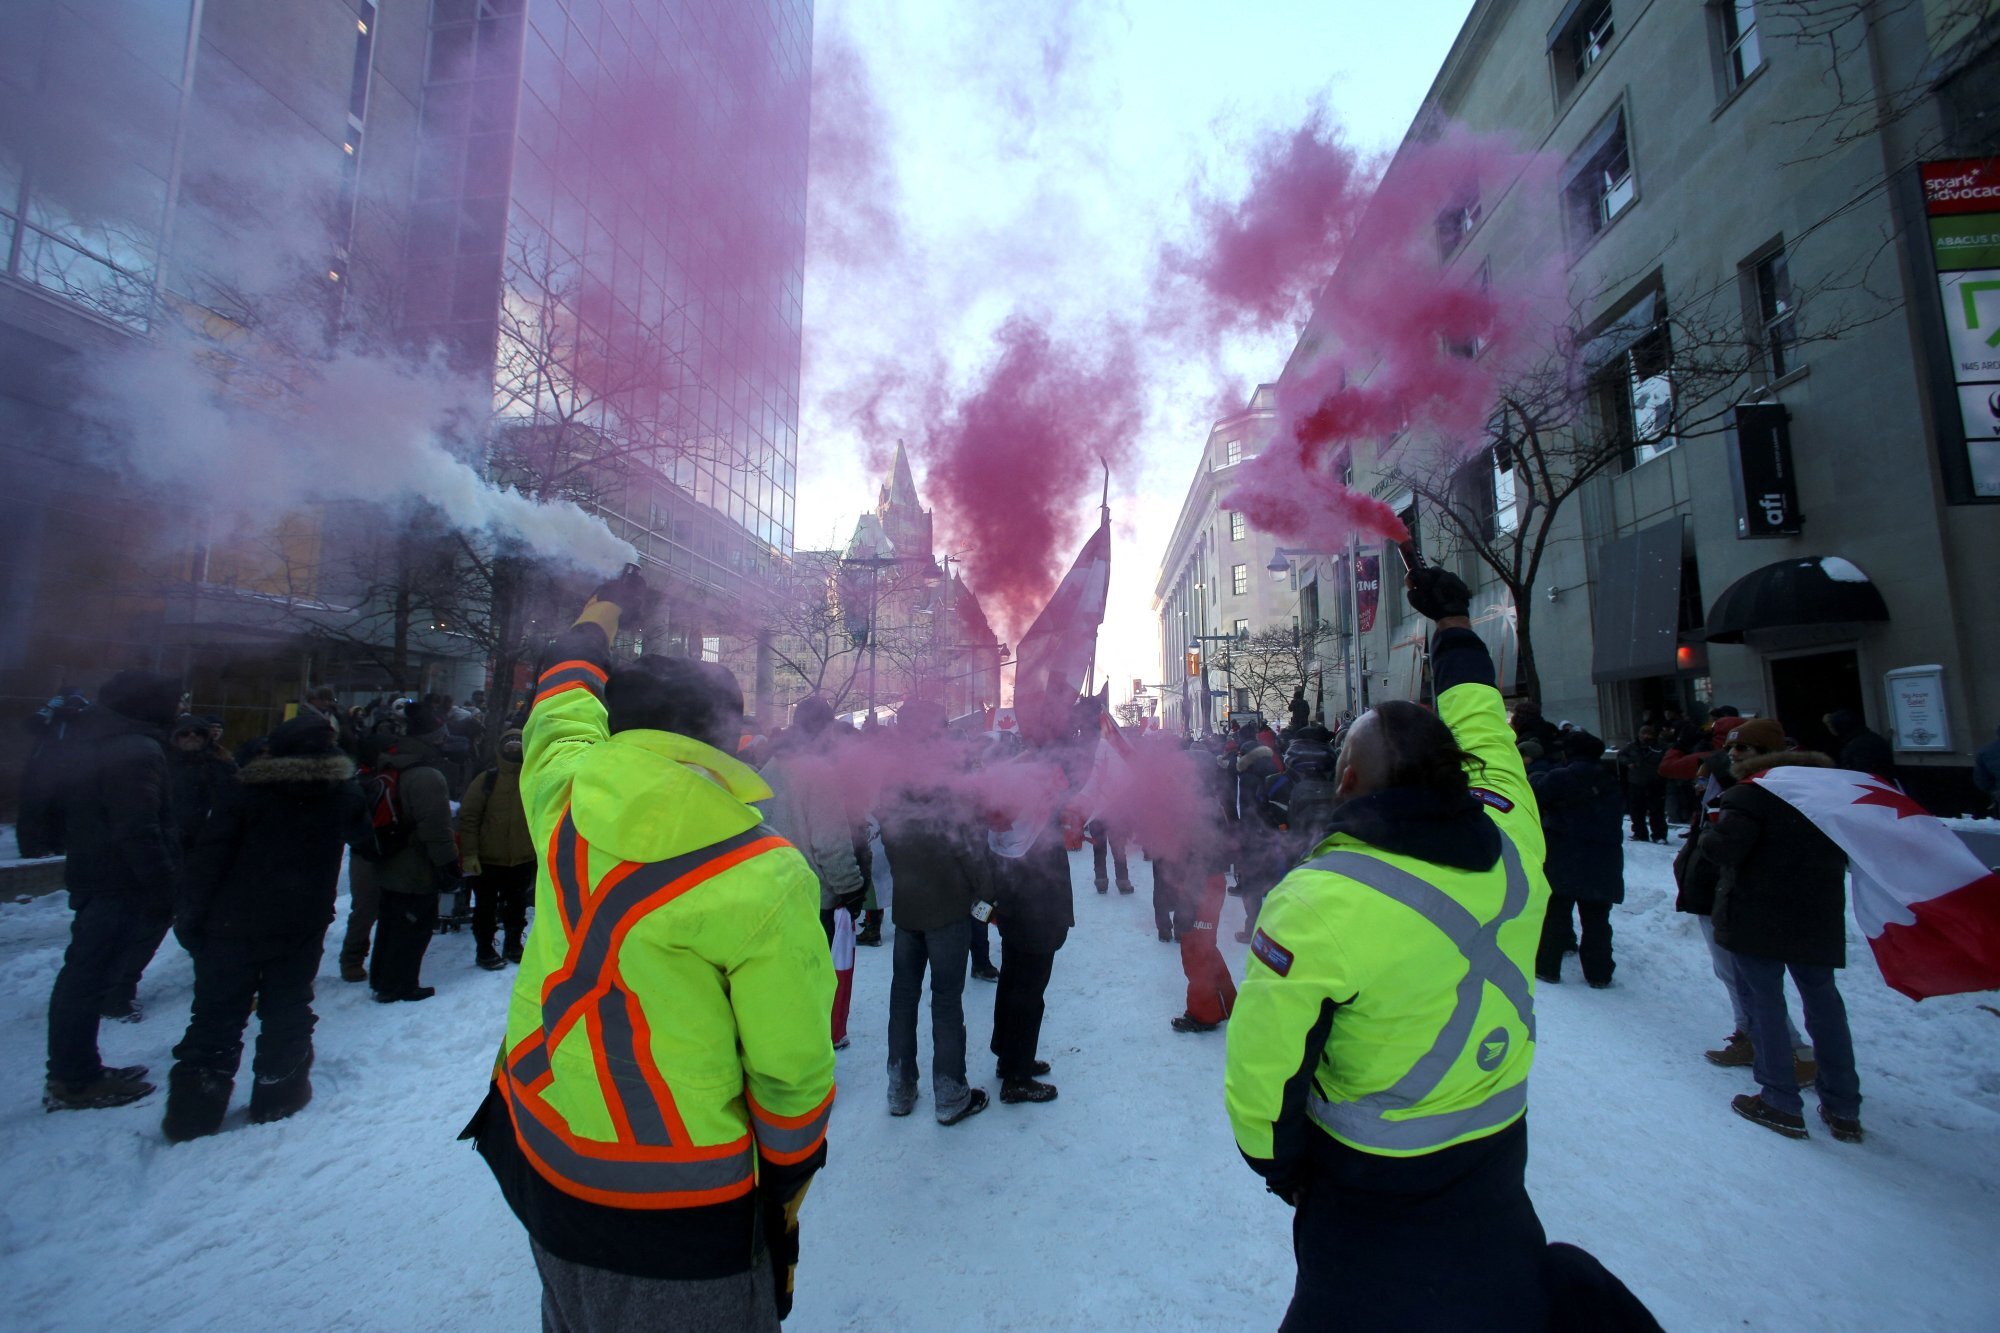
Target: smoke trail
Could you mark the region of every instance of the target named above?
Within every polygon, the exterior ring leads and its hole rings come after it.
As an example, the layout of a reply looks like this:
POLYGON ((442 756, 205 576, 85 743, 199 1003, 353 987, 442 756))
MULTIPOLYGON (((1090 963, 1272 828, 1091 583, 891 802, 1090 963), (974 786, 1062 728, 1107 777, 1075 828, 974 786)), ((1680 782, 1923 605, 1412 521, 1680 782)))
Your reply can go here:
POLYGON ((949 541, 967 551, 968 584, 998 616, 1008 637, 1015 640, 1042 607, 1089 517, 1102 458, 1116 470, 1131 454, 1142 402, 1141 387, 1130 347, 1119 337, 1101 357, 1091 358, 1056 340, 1040 322, 1016 314, 998 332, 999 354, 974 389, 955 402, 923 439, 921 452, 929 464, 928 481, 949 541))

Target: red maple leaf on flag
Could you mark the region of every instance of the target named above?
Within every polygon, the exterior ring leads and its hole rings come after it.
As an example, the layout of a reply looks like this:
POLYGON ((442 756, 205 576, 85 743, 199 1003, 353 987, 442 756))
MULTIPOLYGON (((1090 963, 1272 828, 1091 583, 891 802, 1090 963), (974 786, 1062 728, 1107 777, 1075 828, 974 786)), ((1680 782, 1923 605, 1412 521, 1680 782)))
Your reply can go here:
POLYGON ((1885 786, 1866 786, 1863 795, 1856 798, 1852 804, 1859 806, 1877 806, 1894 810, 1899 819, 1928 816, 1930 812, 1901 791, 1885 786))

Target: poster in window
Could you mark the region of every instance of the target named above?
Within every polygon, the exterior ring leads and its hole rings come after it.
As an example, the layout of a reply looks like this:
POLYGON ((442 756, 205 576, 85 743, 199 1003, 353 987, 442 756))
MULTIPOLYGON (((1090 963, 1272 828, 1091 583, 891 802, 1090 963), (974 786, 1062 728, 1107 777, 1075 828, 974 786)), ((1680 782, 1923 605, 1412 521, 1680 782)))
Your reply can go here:
POLYGON ((1901 751, 1948 751, 1951 747, 1950 730, 1946 714, 1941 665, 1922 665, 1891 670, 1885 674, 1892 739, 1895 749, 1901 751))

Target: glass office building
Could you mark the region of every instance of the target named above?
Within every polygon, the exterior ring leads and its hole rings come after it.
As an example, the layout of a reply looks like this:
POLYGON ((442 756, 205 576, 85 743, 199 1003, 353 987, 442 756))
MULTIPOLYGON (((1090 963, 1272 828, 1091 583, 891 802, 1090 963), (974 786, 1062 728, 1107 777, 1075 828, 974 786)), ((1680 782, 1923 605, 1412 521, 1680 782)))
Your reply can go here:
POLYGON ((807 0, 431 0, 405 303, 406 331, 442 344, 463 364, 492 363, 496 394, 522 458, 498 458, 495 470, 525 467, 527 485, 560 475, 558 490, 601 510, 651 564, 670 570, 670 632, 678 640, 722 633, 745 579, 759 578, 792 549, 795 507, 812 4, 807 0))

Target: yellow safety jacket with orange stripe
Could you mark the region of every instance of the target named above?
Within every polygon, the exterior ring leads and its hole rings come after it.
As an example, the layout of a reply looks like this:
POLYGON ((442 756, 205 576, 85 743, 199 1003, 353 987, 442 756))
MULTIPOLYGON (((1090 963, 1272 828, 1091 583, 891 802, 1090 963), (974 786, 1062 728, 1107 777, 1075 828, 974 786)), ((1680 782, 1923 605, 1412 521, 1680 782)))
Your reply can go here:
MULTIPOLYGON (((620 1209, 690 1209, 740 1199, 753 1189, 760 1170, 797 1167, 821 1151, 834 1096, 829 1014, 836 983, 818 914, 818 884, 799 851, 766 829, 751 803, 771 796, 754 769, 690 737, 654 730, 607 731, 602 651, 561 660, 543 673, 525 731, 521 789, 529 827, 540 851, 533 926, 512 993, 496 1082, 522 1156, 549 1185, 576 1199, 620 1209)), ((581 623, 563 642, 599 635, 599 627, 581 623)))

